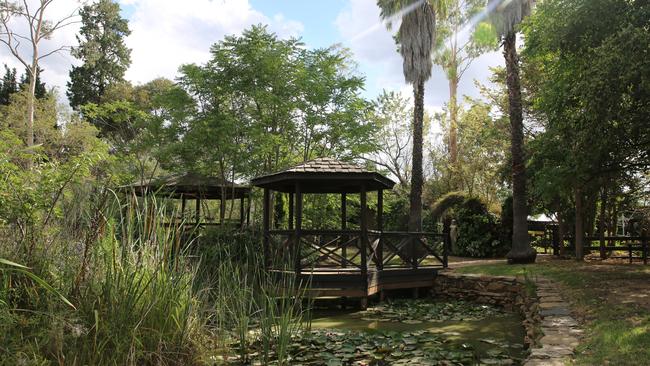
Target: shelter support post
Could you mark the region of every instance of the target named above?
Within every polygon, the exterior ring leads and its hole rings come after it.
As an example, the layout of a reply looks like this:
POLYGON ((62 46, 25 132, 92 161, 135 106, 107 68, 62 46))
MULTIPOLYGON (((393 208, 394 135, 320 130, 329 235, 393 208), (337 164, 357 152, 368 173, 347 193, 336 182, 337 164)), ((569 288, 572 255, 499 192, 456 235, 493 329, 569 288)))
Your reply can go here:
POLYGON ((383 231, 383 190, 379 189, 377 193, 377 230, 379 233, 377 240, 377 246, 375 250, 376 260, 376 265, 378 270, 383 270, 383 241, 381 235, 383 231))
MULTIPOLYGON (((342 192, 341 197, 341 229, 345 231, 347 228, 347 194, 342 192)), ((347 244, 348 238, 346 235, 342 235, 341 238, 342 248, 341 246, 342 263, 342 267, 345 268, 347 267, 347 244)))
POLYGON ((265 188, 263 194, 263 241, 264 261, 266 268, 270 267, 270 235, 269 231, 270 227, 270 208, 269 210, 270 202, 270 194, 269 189, 265 188))
MULTIPOLYGON (((361 280, 366 290, 368 288, 367 257, 368 236, 367 213, 367 194, 365 185, 361 185, 360 195, 360 247, 359 245, 361 264, 361 280)), ((361 298, 361 308, 363 309, 367 308, 368 300, 367 295, 361 298)))
POLYGON ((197 196, 195 203, 196 204, 195 208, 196 222, 198 225, 200 222, 200 217, 201 205, 201 201, 200 197, 197 196))
POLYGON ((240 199, 240 222, 240 228, 243 229, 245 225, 245 206, 244 199, 243 195, 240 199))
POLYGON ((289 197, 288 202, 289 202, 288 223, 288 230, 293 230, 294 228, 294 194, 292 193, 288 193, 289 197))
POLYGON ((299 276, 301 272, 301 243, 302 225, 303 203, 303 195, 301 189, 301 184, 298 182, 295 187, 295 207, 295 230, 293 246, 294 263, 295 271, 296 275, 299 276))
POLYGON ((251 203, 251 198, 249 194, 247 197, 246 220, 246 225, 248 226, 250 225, 250 221, 251 203))

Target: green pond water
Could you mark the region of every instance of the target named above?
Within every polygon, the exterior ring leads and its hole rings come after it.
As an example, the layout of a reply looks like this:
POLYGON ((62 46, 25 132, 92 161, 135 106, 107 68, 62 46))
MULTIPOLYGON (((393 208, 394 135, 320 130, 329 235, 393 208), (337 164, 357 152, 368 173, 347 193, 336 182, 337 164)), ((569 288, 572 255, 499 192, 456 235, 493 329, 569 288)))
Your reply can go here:
MULTIPOLYGON (((523 346, 525 331, 522 325, 522 319, 517 314, 502 312, 471 317, 462 320, 456 319, 463 314, 455 314, 447 320, 432 320, 420 314, 413 314, 409 316, 402 313, 401 319, 390 319, 382 318, 382 311, 377 311, 369 317, 368 312, 336 310, 315 310, 312 317, 311 328, 316 331, 348 331, 365 333, 370 340, 375 335, 398 333, 408 337, 415 333, 420 337, 419 341, 428 337, 435 337, 443 342, 442 348, 449 349, 468 349, 475 354, 476 359, 462 364, 519 364, 527 356, 523 346)), ((487 308, 477 304, 471 305, 478 308, 487 308)), ((413 347, 419 349, 419 343, 413 347)))
MULTIPOLYGON (((364 311, 336 310, 312 310, 310 324, 305 331, 293 333, 283 353, 289 365, 312 366, 336 366, 465 365, 520 365, 527 354, 523 347, 524 331, 519 316, 494 307, 463 301, 438 301, 431 299, 410 300, 399 299, 373 306, 364 311)), ((250 356, 252 365, 263 364, 258 358, 265 353, 258 341, 252 343, 250 356)), ((276 360, 278 349, 273 349, 269 355, 271 360, 276 360)))

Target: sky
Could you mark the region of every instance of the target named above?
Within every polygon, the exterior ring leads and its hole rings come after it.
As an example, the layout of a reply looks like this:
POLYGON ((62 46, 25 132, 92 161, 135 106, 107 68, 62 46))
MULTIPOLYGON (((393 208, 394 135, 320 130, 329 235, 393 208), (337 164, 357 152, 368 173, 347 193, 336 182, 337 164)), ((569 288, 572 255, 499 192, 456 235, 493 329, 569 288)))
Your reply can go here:
MULTIPOLYGON (((376 0, 127 0, 118 0, 124 17, 128 19, 132 33, 125 41, 131 50, 132 63, 125 77, 136 85, 159 77, 176 78, 178 67, 183 64, 192 63, 202 64, 208 60, 210 46, 229 34, 238 34, 253 24, 268 24, 268 28, 283 38, 300 37, 308 48, 319 48, 339 44, 350 49, 361 75, 366 77, 364 97, 373 100, 383 89, 398 91, 410 97, 412 88, 404 82, 401 60, 390 32, 380 20, 376 0)), ((48 85, 57 87, 61 98, 65 102, 65 88, 71 66, 80 62, 64 51, 41 61, 44 72, 41 77, 48 85)), ((466 73, 459 89, 460 95, 479 96, 473 80, 486 83, 490 73, 489 67, 503 64, 503 58, 499 52, 492 52, 477 58, 466 73)), ((426 83, 425 106, 430 111, 440 110, 449 98, 447 82, 441 68, 434 66, 431 79, 426 83)), ((51 40, 46 40, 42 47, 45 52, 63 45, 77 45, 76 36, 79 26, 75 24, 58 31, 51 40)), ((69 14, 79 6, 80 0, 55 0, 47 17, 54 20, 69 14)), ((0 44, 0 62, 24 70, 4 46, 0 44)))

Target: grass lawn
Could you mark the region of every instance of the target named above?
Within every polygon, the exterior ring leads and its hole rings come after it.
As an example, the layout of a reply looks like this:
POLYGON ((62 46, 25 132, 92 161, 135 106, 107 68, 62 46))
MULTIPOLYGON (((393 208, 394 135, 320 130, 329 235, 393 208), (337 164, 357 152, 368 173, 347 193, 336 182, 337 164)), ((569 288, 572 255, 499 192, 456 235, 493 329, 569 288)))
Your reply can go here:
POLYGON ((566 300, 570 302, 575 316, 584 322, 585 336, 577 350, 576 363, 582 365, 650 365, 650 266, 634 265, 620 265, 580 263, 570 260, 550 260, 531 265, 486 264, 458 268, 456 272, 496 275, 528 276, 532 278, 543 276, 558 282, 566 300))

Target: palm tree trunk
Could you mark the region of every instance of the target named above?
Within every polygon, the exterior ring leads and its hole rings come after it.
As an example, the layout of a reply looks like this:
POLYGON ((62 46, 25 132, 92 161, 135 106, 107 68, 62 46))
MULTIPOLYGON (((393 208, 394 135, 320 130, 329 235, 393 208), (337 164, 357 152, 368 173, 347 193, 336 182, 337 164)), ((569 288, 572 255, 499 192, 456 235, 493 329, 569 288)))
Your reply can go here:
POLYGON ((414 101, 413 132, 412 167, 410 194, 410 204, 409 231, 421 231, 421 227, 422 201, 421 201, 423 181, 423 128, 424 108, 423 104, 424 90, 424 81, 420 79, 414 86, 414 101))
POLYGON ((523 117, 519 74, 518 59, 516 48, 516 32, 510 31, 504 40, 504 53, 507 76, 506 82, 508 91, 509 103, 509 114, 511 125, 512 184, 513 196, 513 235, 512 248, 507 255, 508 263, 531 263, 535 261, 536 251, 530 246, 527 225, 527 205, 525 163, 523 145, 523 117))

